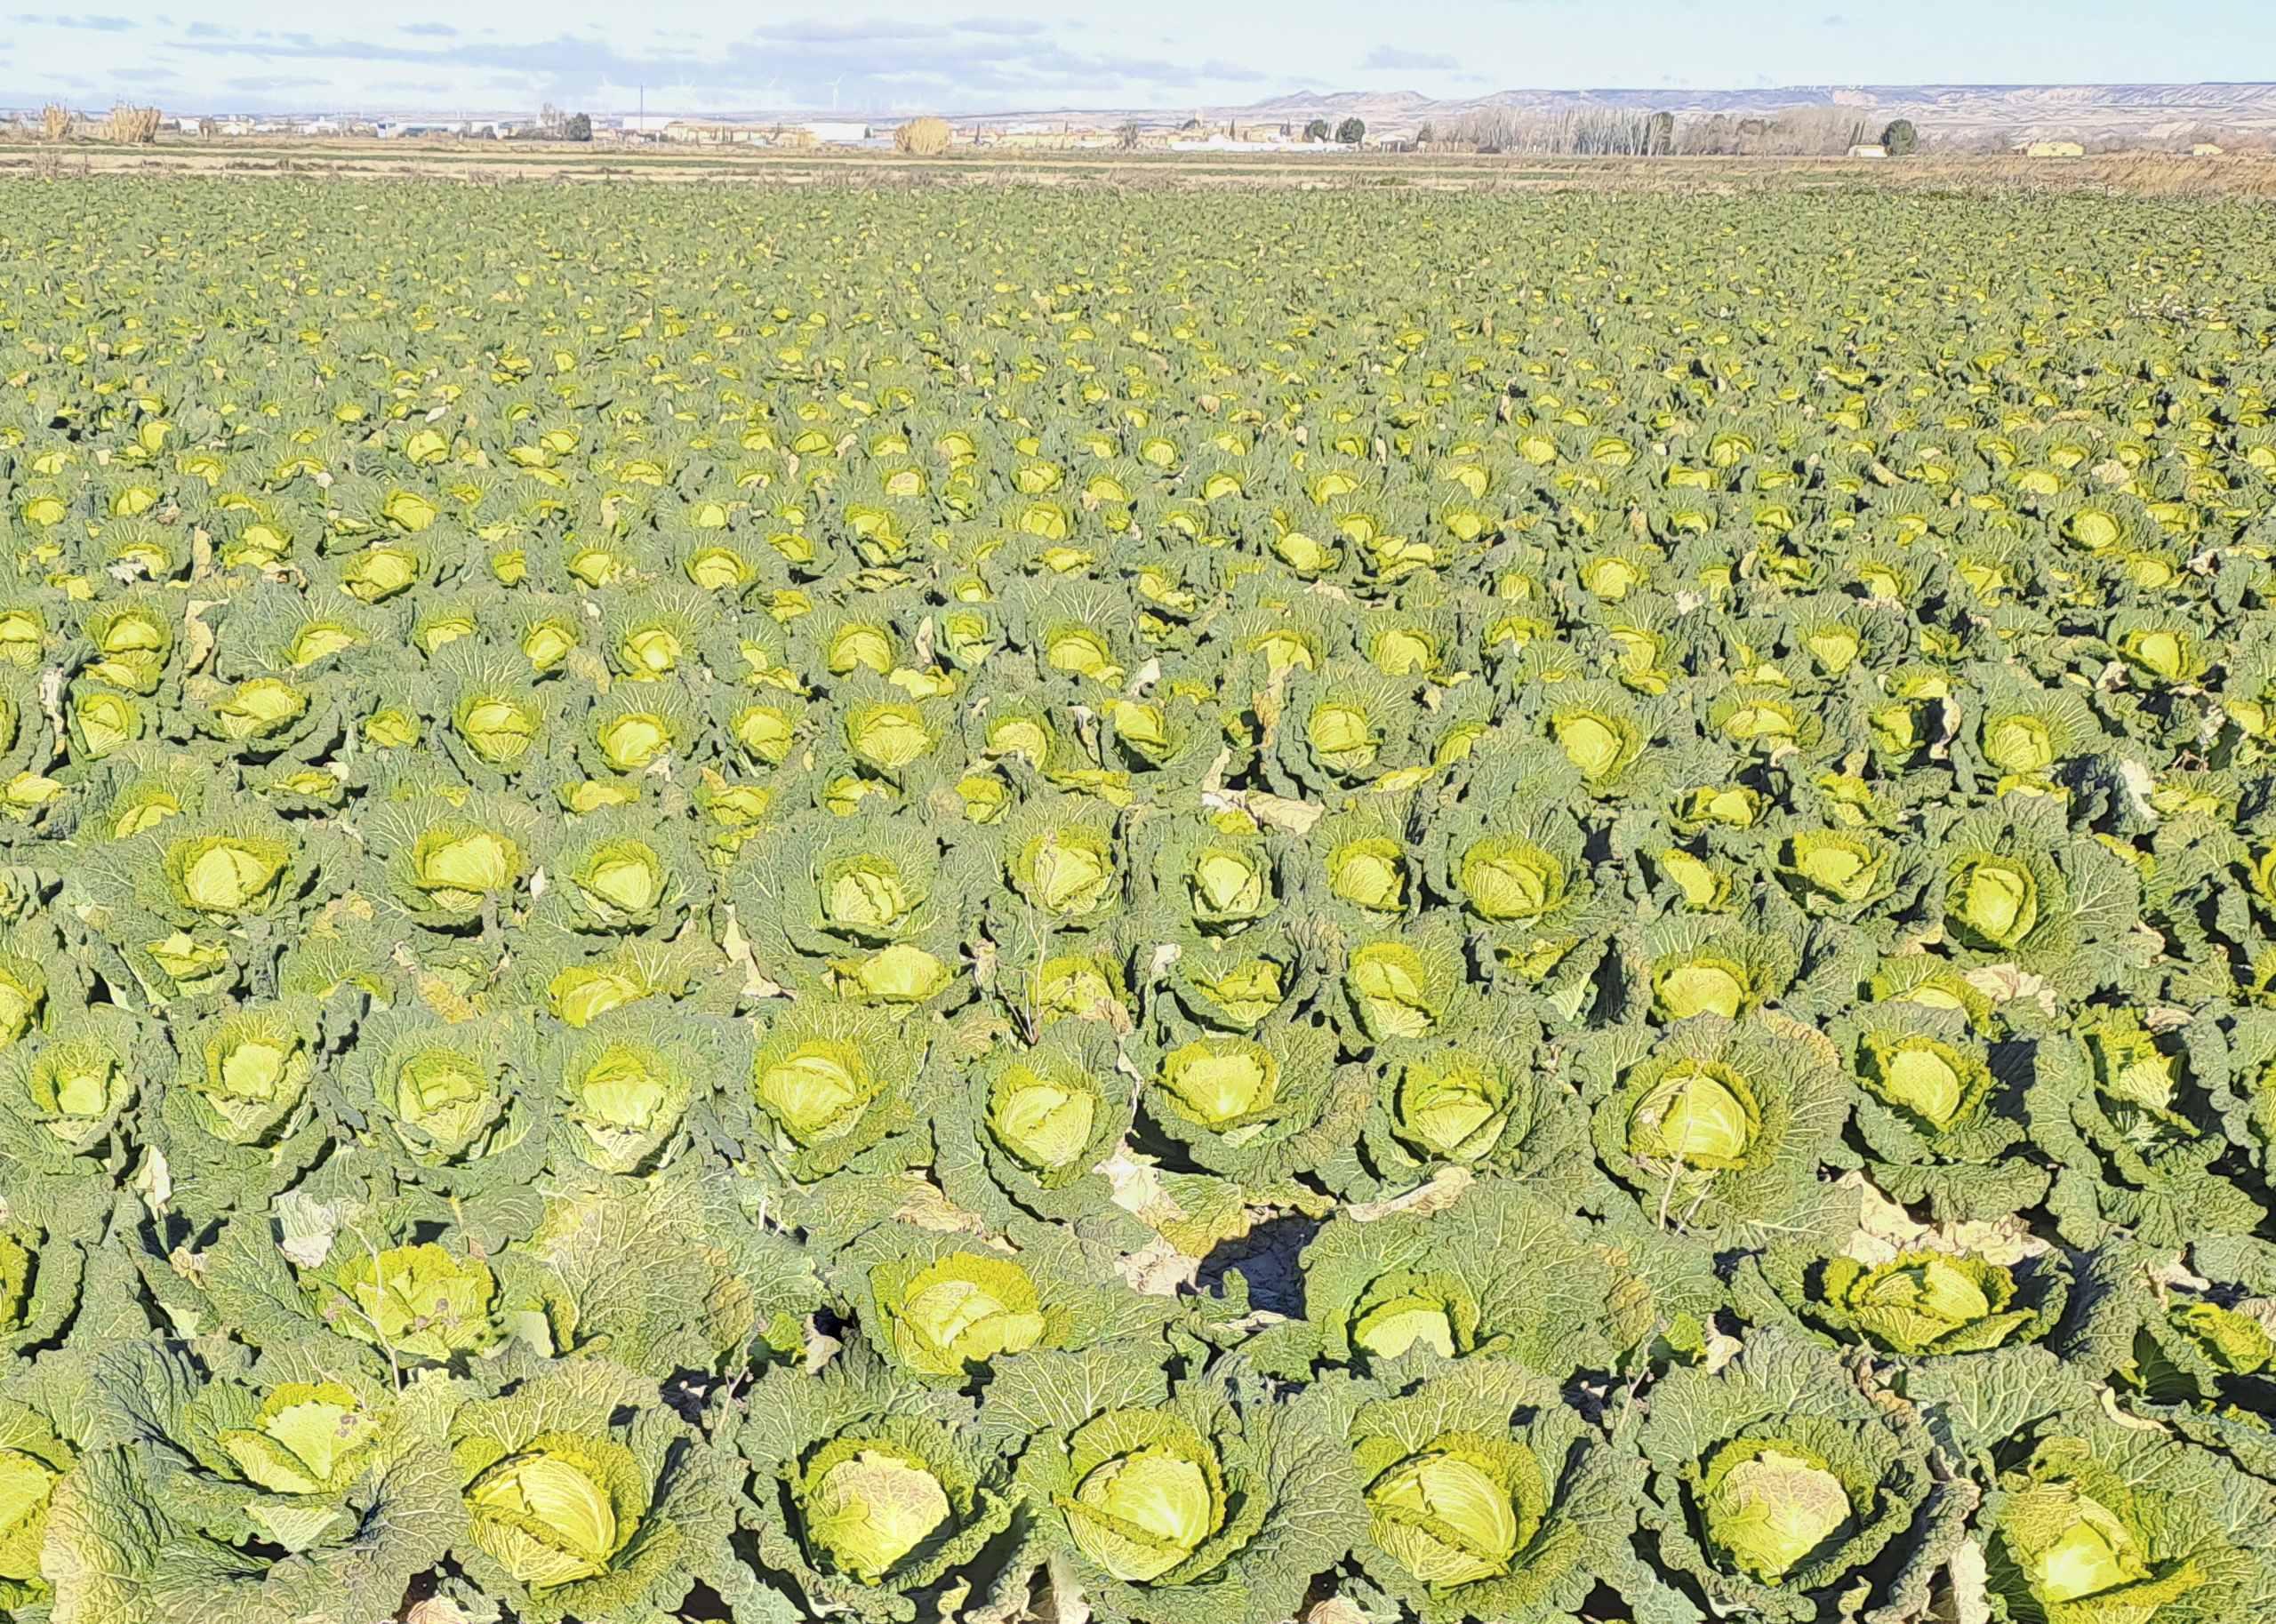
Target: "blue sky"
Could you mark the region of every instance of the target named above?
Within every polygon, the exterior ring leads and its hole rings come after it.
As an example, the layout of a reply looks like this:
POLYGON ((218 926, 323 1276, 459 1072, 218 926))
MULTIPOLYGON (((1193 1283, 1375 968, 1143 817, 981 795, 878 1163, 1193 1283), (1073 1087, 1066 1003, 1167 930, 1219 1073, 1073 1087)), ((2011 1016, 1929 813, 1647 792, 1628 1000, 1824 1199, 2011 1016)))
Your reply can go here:
POLYGON ((1779 84, 2177 82, 2276 78, 2276 4, 2270 0, 2187 0, 2187 26, 2161 27, 2138 0, 1139 0, 1081 9, 1051 0, 987 0, 983 10, 930 0, 789 0, 742 4, 683 0, 393 0, 357 9, 290 0, 159 0, 163 12, 97 0, 86 9, 0 12, 0 102, 105 107, 121 96, 178 109, 521 109, 548 100, 574 108, 630 110, 642 84, 652 113, 830 107, 875 110, 1226 105, 1302 90, 1404 90, 1455 97, 1505 88, 1739 88, 1779 84))

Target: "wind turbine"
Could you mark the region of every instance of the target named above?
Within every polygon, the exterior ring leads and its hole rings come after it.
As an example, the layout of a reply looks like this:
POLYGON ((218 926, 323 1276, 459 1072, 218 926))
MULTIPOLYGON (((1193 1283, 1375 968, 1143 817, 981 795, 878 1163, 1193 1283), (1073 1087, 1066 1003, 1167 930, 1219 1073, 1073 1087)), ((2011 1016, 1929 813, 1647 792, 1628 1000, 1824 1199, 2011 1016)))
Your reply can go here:
POLYGON ((838 99, 838 88, 842 82, 845 75, 841 73, 837 79, 829 82, 832 93, 831 111, 834 115, 837 111, 838 99))
POLYGON ((763 100, 760 104, 760 111, 773 110, 774 106, 772 98, 780 76, 774 79, 770 79, 761 91, 763 100))

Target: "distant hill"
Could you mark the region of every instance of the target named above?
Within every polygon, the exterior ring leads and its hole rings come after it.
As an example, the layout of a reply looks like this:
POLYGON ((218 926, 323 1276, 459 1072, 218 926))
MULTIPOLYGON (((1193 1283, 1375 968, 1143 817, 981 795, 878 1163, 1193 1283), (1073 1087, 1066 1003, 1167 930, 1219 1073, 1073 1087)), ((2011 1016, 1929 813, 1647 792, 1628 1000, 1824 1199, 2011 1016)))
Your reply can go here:
POLYGON ((1809 106, 1855 108, 1870 120, 1911 119, 1927 138, 1961 140, 1995 137, 2162 141, 2208 126, 2248 135, 2276 137, 2276 83, 2185 84, 2049 85, 1792 86, 1739 91, 1612 89, 1572 92, 1510 90, 1468 100, 1436 100, 1408 92, 1302 92, 1242 106, 1174 109, 1072 109, 1005 111, 1003 118, 1059 118, 1100 124, 1132 118, 1150 125, 1198 116, 1205 123, 1263 124, 1360 117, 1374 133, 1409 133, 1426 122, 1442 124, 1466 112, 1495 108, 1533 112, 1577 110, 1669 111, 1679 116, 1763 116, 1809 106))

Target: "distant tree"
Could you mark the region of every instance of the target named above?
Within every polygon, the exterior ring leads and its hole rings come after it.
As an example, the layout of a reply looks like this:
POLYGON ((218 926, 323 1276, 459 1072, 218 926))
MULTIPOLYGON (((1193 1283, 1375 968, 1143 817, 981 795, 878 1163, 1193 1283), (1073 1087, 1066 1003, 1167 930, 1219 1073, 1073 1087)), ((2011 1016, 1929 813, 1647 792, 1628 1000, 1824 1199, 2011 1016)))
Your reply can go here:
POLYGON ((1917 129, 1910 120, 1897 119, 1887 125, 1881 137, 1881 143, 1892 158, 1911 156, 1918 152, 1919 140, 1917 129))
POLYGON ((1200 119, 1197 116, 1187 120, 1181 126, 1181 133, 1200 131, 1203 127, 1200 119))
POLYGON ((1331 128, 1325 119, 1315 119, 1306 124, 1302 138, 1308 142, 1326 142, 1330 139, 1331 128))
POLYGON ((1414 138, 1417 147, 1428 147, 1435 139, 1435 131, 1432 124, 1426 120, 1419 128, 1414 138))
POLYGON ((1676 122, 1673 113, 1663 111, 1653 114, 1647 124, 1646 156, 1663 156, 1674 152, 1676 122))
POLYGON ((589 142, 592 139, 592 124, 589 115, 581 112, 569 117, 564 127, 564 139, 574 142, 589 142))
POLYGON ((1131 150, 1138 148, 1141 141, 1141 127, 1135 120, 1126 122, 1117 128, 1116 136, 1118 147, 1125 150, 1131 150))
POLYGON ((1366 132, 1366 124, 1358 118, 1355 116, 1344 119, 1337 127, 1335 132, 1335 140, 1342 145, 1358 146, 1363 142, 1366 132))

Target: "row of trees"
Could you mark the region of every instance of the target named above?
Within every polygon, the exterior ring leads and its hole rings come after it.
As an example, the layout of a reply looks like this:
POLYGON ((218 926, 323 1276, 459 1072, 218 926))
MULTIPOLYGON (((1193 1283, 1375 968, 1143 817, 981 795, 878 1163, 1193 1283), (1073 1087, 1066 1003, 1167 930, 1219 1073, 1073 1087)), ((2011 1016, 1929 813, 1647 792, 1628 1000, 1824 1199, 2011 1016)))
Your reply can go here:
POLYGON ((582 112, 569 114, 550 103, 542 106, 538 126, 526 133, 535 139, 583 142, 592 140, 592 123, 589 115, 582 112))
POLYGON ((1893 156, 1909 156, 1919 149, 1919 134, 1911 122, 1899 118, 1877 131, 1849 108, 1799 108, 1773 117, 1711 116, 1681 122, 1671 112, 1644 113, 1602 108, 1534 111, 1494 108, 1464 113, 1443 126, 1425 125, 1417 137, 1423 144, 1463 146, 1480 151, 1552 156, 1652 156, 1673 155, 1775 156, 1839 156, 1856 147, 1879 144, 1893 156))

